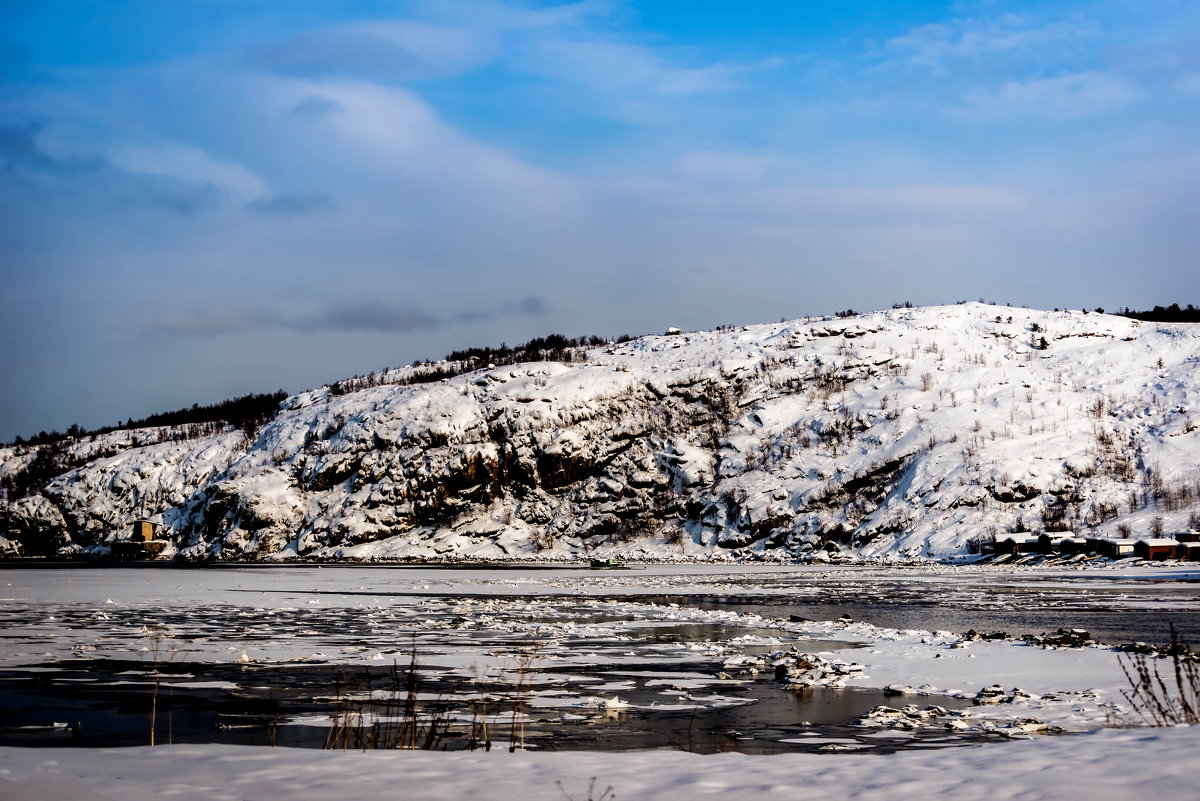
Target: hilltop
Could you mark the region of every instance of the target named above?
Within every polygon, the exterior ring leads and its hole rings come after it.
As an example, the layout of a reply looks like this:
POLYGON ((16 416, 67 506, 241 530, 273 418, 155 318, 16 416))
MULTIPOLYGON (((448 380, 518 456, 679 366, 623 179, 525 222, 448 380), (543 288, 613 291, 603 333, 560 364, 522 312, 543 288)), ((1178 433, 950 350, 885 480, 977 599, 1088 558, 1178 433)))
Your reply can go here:
POLYGON ((490 366, 471 361, 400 368, 287 397, 261 426, 164 426, 112 431, 49 444, 0 447, 0 477, 13 487, 5 504, 8 553, 103 553, 142 514, 159 521, 171 542, 163 556, 229 559, 346 558, 558 558, 609 553, 652 558, 779 557, 835 552, 858 558, 944 558, 976 552, 983 541, 1012 532, 1152 533, 1196 526, 1200 518, 1200 437, 1191 407, 1200 391, 1200 326, 1073 311, 1045 311, 971 303, 656 336, 559 349, 554 360, 490 366), (28 486, 34 465, 50 479, 28 486))

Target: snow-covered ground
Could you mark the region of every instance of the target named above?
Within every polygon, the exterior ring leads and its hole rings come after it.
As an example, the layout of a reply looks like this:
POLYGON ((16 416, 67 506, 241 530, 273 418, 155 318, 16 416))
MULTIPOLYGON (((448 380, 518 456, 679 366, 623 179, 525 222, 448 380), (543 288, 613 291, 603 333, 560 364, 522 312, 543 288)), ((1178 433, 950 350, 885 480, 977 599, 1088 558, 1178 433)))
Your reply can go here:
MULTIPOLYGON (((53 459, 63 470, 25 497, 9 497, 6 512, 14 536, 28 552, 103 553, 140 513, 162 521, 171 554, 235 559, 350 558, 563 558, 617 553, 656 559, 792 558, 832 550, 859 558, 918 560, 963 555, 991 537, 1046 531, 1104 536, 1169 534, 1200 522, 1200 449, 1193 407, 1200 389, 1200 327, 1068 311, 1043 311, 970 303, 955 306, 888 310, 846 319, 811 319, 642 339, 581 350, 571 362, 538 362, 479 369, 436 383, 405 385, 423 366, 384 371, 351 393, 326 387, 295 395, 251 438, 231 429, 207 438, 177 441, 172 430, 119 431, 67 443, 53 459)), ((0 476, 17 476, 36 460, 36 449, 0 447, 0 476)))
MULTIPOLYGON (((209 744, 110 749, 0 748, 0 798, 327 798, 333 792, 363 798, 563 798, 587 799, 589 777, 597 777, 595 796, 610 785, 618 798, 760 797, 886 799, 944 794, 963 799, 1193 798, 1200 794, 1200 729, 1104 729, 1106 722, 1130 715, 1118 655, 1108 647, 1042 648, 1011 640, 969 640, 957 632, 890 629, 847 620, 795 621, 739 611, 736 604, 711 610, 645 599, 655 593, 745 595, 849 579, 852 569, 663 566, 630 572, 313 568, 0 570, 1 660, 8 671, 61 665, 63 659, 127 661, 123 681, 148 683, 151 639, 195 669, 178 686, 203 680, 204 666, 369 665, 404 650, 404 638, 416 632, 423 660, 448 677, 463 678, 538 642, 530 679, 530 715, 562 714, 581 721, 598 708, 607 716, 637 712, 750 703, 737 690, 782 666, 786 682, 891 689, 893 708, 913 707, 909 713, 864 715, 853 737, 831 736, 820 725, 786 735, 800 753, 702 755, 672 751, 548 753, 536 736, 527 741, 528 752, 362 753, 209 744), (931 697, 972 697, 993 686, 991 703, 962 706, 919 720, 931 697), (679 631, 698 626, 703 638, 644 638, 646 631, 679 631), (866 753, 871 742, 895 742, 895 753, 866 753), (984 744, 946 747, 965 731, 984 744), (645 675, 647 664, 673 668, 668 678, 645 675), (599 666, 609 670, 604 684, 582 674, 599 666), (715 671, 687 670, 688 665, 715 665, 715 671), (625 660, 640 669, 621 673, 625 660), (1047 728, 1069 734, 1036 734, 1047 728)), ((1001 594, 1028 581, 1083 600, 1107 586, 1128 591, 1105 595, 1104 604, 1148 608, 1167 604, 1196 615, 1195 571, 1158 567, 1093 571, 1082 581, 1075 572, 929 568, 923 578, 951 593, 974 587, 1001 594), (1168 589, 1169 597, 1136 592, 1139 585, 1168 589)), ((874 568, 869 578, 875 587, 912 580, 912 570, 874 568)))
POLYGON ((899 798, 943 798, 961 801, 1016 799, 1023 801, 1143 801, 1147 798, 1186 801, 1200 794, 1197 766, 1200 731, 1194 728, 1106 731, 1081 736, 887 755, 701 755, 661 751, 617 754, 557 753, 328 752, 220 746, 180 746, 93 751, 0 749, 0 796, 9 801, 156 801, 167 798, 225 801, 322 801, 343 796, 368 801, 402 798, 411 801, 470 801, 474 799, 520 799, 552 801, 596 799, 610 786, 617 801, 694 801, 698 799, 849 799, 855 801, 894 801, 899 798), (595 777, 595 793, 589 797, 589 782, 595 777))

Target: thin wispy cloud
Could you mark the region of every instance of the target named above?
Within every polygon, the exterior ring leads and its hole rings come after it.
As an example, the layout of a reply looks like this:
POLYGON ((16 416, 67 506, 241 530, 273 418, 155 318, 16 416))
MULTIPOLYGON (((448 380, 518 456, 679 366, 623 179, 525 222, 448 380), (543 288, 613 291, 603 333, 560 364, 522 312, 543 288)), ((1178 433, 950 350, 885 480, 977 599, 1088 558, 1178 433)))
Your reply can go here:
POLYGON ((215 157, 201 148, 177 142, 166 142, 152 145, 120 145, 108 151, 107 158, 115 167, 129 173, 173 179, 203 186, 210 186, 238 197, 255 197, 266 193, 267 186, 259 176, 242 165, 215 157))
POLYGON ((1059 59, 1064 54, 1060 51, 1076 42, 1095 36, 1098 32, 1097 25, 1083 21, 1046 21, 1014 14, 1005 14, 996 18, 961 18, 948 22, 923 25, 886 41, 885 50, 922 67, 945 68, 968 60, 999 55, 1022 58, 1032 56, 1040 60, 1047 60, 1046 50, 1052 48, 1059 50, 1059 59))
POLYGON ((365 333, 402 335, 435 331, 443 328, 511 317, 541 317, 549 311, 545 299, 539 296, 529 296, 516 301, 510 301, 488 308, 462 310, 446 314, 437 314, 413 303, 366 300, 352 300, 335 302, 313 313, 291 314, 266 308, 247 308, 165 315, 150 320, 142 328, 147 334, 203 338, 246 335, 258 331, 280 329, 305 334, 318 334, 322 332, 365 333))
POLYGON ((106 162, 99 157, 82 155, 59 158, 47 151, 38 141, 38 135, 43 126, 39 122, 31 121, 22 125, 0 126, 0 166, 10 171, 23 171, 65 177, 96 172, 106 167, 106 162))
POLYGON ((552 38, 539 43, 517 62, 521 69, 605 93, 646 92, 657 94, 681 95, 730 89, 736 87, 738 75, 749 70, 749 66, 721 63, 687 66, 647 48, 630 44, 596 39, 562 39, 552 38))
POLYGON ((330 213, 336 210, 336 202, 326 193, 294 193, 255 199, 247 207, 256 214, 272 217, 305 217, 330 213))
POLYGON ((571 3, 559 3, 538 7, 495 0, 424 0, 418 4, 421 12, 445 24, 453 24, 492 32, 535 31, 543 29, 567 29, 579 27, 590 20, 603 19, 622 5, 611 0, 583 0, 571 3))
POLYGON ((441 319, 417 307, 406 305, 391 305, 380 302, 365 301, 338 304, 317 317, 295 320, 288 326, 303 331, 310 331, 326 329, 338 331, 357 331, 405 334, 423 330, 432 330, 443 324, 441 319))
POLYGON ((211 337, 240 334, 263 328, 269 318, 267 312, 251 310, 232 311, 192 314, 174 314, 162 316, 148 322, 144 327, 145 332, 154 335, 189 337, 211 337))
POLYGON ((1144 94, 1132 81, 1121 76, 1097 72, 1084 72, 1070 75, 1021 82, 1013 81, 1007 82, 994 89, 981 89, 970 92, 966 98, 967 104, 959 113, 972 118, 985 120, 1030 117, 1041 117, 1053 119, 1078 119, 1119 110, 1138 100, 1144 94))
POLYGON ((188 217, 218 209, 223 201, 222 192, 213 184, 177 184, 167 187, 156 187, 149 189, 143 194, 131 198, 129 203, 166 212, 181 217, 188 217))
POLYGON ((1179 75, 1172 83, 1174 89, 1180 93, 1185 95, 1200 96, 1200 72, 1179 75))
POLYGON ((344 108, 339 102, 323 97, 314 95, 305 97, 295 104, 288 113, 288 116, 304 120, 319 120, 344 108))
POLYGON ((386 82, 418 80, 459 73, 489 59, 489 44, 485 38, 468 30, 416 23, 382 21, 309 31, 280 41, 254 47, 245 56, 249 66, 295 77, 318 78, 331 76, 354 77, 386 82))

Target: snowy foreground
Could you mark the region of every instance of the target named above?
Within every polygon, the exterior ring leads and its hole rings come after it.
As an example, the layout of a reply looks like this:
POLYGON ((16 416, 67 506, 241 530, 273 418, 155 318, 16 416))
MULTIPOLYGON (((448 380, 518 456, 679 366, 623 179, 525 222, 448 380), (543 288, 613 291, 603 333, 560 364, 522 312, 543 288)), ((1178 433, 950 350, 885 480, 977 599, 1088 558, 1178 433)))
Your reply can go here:
MULTIPOLYGON (((1110 647, 1042 648, 1011 640, 965 640, 961 632, 901 630, 839 619, 796 621, 727 609, 706 609, 645 601, 646 594, 797 592, 820 582, 853 580, 852 571, 689 566, 631 572, 271 568, 212 570, 7 570, 0 573, 0 666, 15 670, 96 655, 129 662, 127 681, 145 681, 146 624, 167 626, 166 635, 199 675, 205 666, 240 665, 261 669, 296 664, 375 665, 403 636, 419 631, 422 657, 449 676, 467 674, 494 658, 496 642, 540 642, 539 666, 557 666, 558 672, 534 670, 530 708, 581 719, 598 705, 619 716, 637 696, 645 711, 746 703, 734 692, 777 659, 786 665, 793 647, 831 670, 802 673, 814 685, 891 688, 895 706, 922 705, 924 696, 974 698, 981 688, 1001 684, 1004 702, 954 709, 929 723, 947 734, 974 733, 974 744, 947 747, 948 739, 921 742, 905 724, 865 718, 855 739, 824 736, 819 728, 792 741, 819 752, 768 755, 685 753, 677 750, 548 752, 533 738, 525 752, 509 753, 502 743, 490 752, 343 752, 208 744, 121 748, 0 748, 0 799, 322 799, 564 799, 581 801, 610 787, 618 799, 779 798, 1134 799, 1200 798, 1200 728, 1104 728, 1114 717, 1131 720, 1118 656, 1110 647), (671 682, 613 673, 606 685, 581 674, 598 663, 676 666, 699 658, 724 667, 719 673, 678 673, 671 682), (702 642, 642 641, 640 633, 681 624, 706 624, 731 633, 702 642), (854 753, 876 738, 897 740, 903 747, 893 753, 854 753), (354 619, 368 622, 366 636, 343 630, 354 619), (839 641, 861 646, 820 651, 820 644, 839 641), (588 643, 586 651, 570 646, 575 636, 588 643)), ((1118 571, 932 570, 915 578, 911 570, 876 571, 869 576, 881 593, 907 582, 945 593, 985 592, 1007 604, 1022 584, 1044 587, 1060 602, 1175 612, 1193 618, 1200 610, 1193 569, 1136 567, 1118 571)))
POLYGON ((449 801, 453 799, 523 799, 527 801, 562 801, 565 793, 578 801, 588 798, 589 780, 596 776, 595 797, 610 786, 617 799, 741 799, 752 798, 877 800, 947 798, 959 801, 1008 799, 1113 801, 1153 798, 1163 801, 1194 799, 1200 791, 1200 728, 1104 731, 1081 736, 877 756, 797 754, 765 757, 725 754, 705 756, 676 752, 536 754, 532 753, 342 752, 209 746, 181 746, 92 751, 0 749, 0 796, 9 801, 55 801, 197 799, 324 801, 335 798, 449 801))

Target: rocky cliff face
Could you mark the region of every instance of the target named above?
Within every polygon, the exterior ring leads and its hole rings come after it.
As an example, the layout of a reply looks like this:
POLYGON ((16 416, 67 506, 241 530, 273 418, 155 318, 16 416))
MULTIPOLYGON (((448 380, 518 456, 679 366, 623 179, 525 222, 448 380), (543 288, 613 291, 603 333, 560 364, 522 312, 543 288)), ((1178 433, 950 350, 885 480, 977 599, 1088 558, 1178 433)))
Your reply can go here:
POLYGON ((416 367, 384 374, 379 385, 340 395, 327 387, 293 396, 251 437, 231 429, 203 439, 175 441, 171 429, 121 431, 54 447, 0 449, 0 476, 17 477, 36 460, 63 468, 54 478, 6 501, 8 552, 45 553, 105 550, 140 514, 157 515, 172 543, 164 555, 242 559, 313 557, 550 557, 591 553, 657 556, 788 555, 834 550, 858 556, 940 557, 970 551, 984 538, 1013 531, 1145 532, 1194 524, 1200 504, 1200 443, 1189 407, 1200 385, 1200 326, 1142 323, 1114 317, 966 304, 657 337, 590 349, 570 363, 542 362, 475 371, 433 384, 399 385, 416 367))

